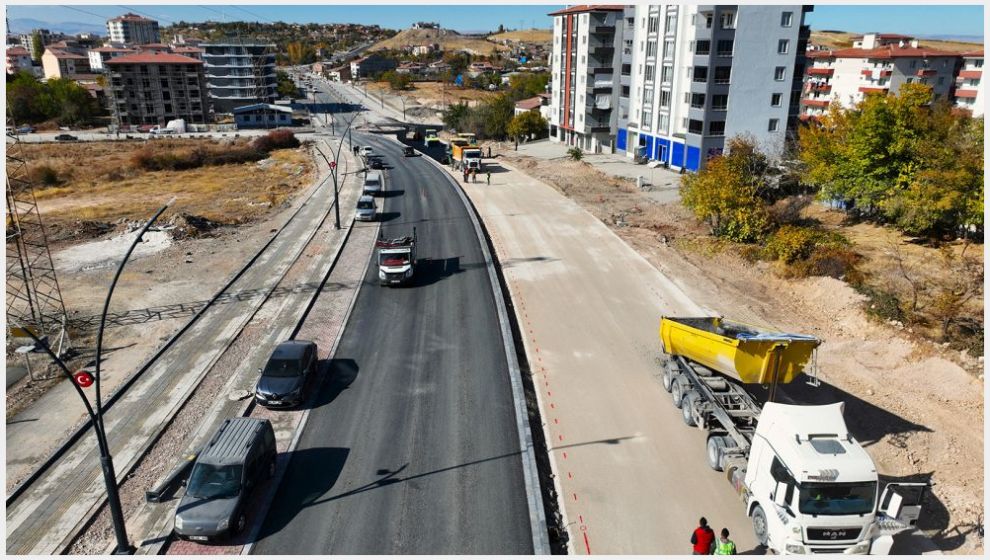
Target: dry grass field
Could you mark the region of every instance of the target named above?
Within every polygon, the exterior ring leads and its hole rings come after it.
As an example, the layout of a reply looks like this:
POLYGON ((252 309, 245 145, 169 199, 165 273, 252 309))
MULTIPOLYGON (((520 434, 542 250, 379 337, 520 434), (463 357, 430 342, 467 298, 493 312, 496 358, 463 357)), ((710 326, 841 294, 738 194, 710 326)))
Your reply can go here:
MULTIPOLYGON (((857 33, 824 31, 812 31, 810 40, 812 44, 821 45, 833 49, 851 48, 853 43, 853 39, 863 35, 857 33)), ((982 48, 982 44, 976 43, 920 39, 920 45, 934 49, 955 52, 964 52, 978 50, 982 48)))
POLYGON ((523 30, 509 31, 488 36, 489 41, 504 41, 534 43, 546 43, 548 44, 552 42, 552 30, 546 29, 527 29, 523 30))

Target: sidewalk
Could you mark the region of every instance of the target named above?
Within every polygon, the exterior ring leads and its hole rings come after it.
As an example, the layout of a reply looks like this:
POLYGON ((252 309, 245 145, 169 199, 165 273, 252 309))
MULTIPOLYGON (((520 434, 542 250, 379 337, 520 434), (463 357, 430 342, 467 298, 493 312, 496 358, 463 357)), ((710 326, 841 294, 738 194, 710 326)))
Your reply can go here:
MULTIPOLYGON (((679 200, 680 174, 662 167, 650 167, 644 164, 636 164, 622 153, 605 153, 599 154, 585 153, 582 160, 591 164, 598 170, 608 175, 634 180, 641 175, 645 184, 650 188, 644 193, 661 204, 679 200)), ((567 145, 546 140, 539 140, 532 142, 520 144, 516 154, 545 160, 569 158, 567 145)), ((499 151, 512 150, 513 144, 506 143, 499 151)))
POLYGON ((464 185, 492 237, 512 297, 541 410, 572 552, 587 554, 685 554, 691 549, 687 539, 700 516, 707 516, 715 528, 728 527, 741 552, 755 547, 749 520, 724 476, 706 467, 704 432, 687 428, 659 382, 657 329, 661 314, 696 314, 703 313, 683 292, 594 217, 556 191, 501 162, 491 162, 492 184, 474 183, 464 185))

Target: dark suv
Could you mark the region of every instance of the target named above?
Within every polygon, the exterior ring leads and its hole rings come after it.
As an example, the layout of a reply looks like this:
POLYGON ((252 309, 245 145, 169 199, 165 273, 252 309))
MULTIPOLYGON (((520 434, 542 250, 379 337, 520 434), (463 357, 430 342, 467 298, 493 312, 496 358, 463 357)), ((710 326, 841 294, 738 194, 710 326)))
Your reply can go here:
POLYGON ((267 407, 285 407, 298 405, 305 400, 305 393, 311 378, 315 375, 318 361, 316 343, 308 341, 287 341, 278 345, 261 372, 261 376, 256 385, 255 398, 258 403, 267 407))

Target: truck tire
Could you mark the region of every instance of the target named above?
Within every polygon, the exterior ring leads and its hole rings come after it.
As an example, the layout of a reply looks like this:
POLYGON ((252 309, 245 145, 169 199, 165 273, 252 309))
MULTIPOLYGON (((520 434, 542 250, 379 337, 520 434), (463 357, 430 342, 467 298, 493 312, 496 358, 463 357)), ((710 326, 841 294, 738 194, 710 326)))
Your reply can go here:
POLYGON ((685 424, 691 427, 697 426, 694 417, 694 411, 699 399, 698 391, 688 390, 682 398, 682 404, 681 408, 682 412, 682 418, 685 424))
POLYGON ((754 508, 751 515, 754 531, 754 535, 758 544, 765 547, 768 542, 768 526, 765 513, 762 507, 758 503, 754 508))
POLYGON ((709 467, 718 472, 723 471, 724 465, 724 453, 726 446, 725 441, 722 436, 714 435, 708 437, 706 448, 709 467))
POLYGON ((664 388, 667 392, 671 392, 671 384, 675 373, 673 372, 669 362, 663 365, 662 384, 664 388))
POLYGON ((674 407, 681 408, 683 403, 683 398, 687 383, 686 379, 681 374, 674 377, 671 383, 671 394, 674 407))

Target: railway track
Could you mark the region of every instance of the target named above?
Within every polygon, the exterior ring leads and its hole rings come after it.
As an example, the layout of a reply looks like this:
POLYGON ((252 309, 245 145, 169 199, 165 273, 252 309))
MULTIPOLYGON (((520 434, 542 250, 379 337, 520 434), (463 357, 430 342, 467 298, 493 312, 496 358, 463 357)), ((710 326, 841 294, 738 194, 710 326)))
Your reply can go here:
MULTIPOLYGON (((280 281, 303 256, 316 234, 326 222, 332 210, 332 187, 328 177, 319 183, 271 238, 159 351, 124 382, 106 401, 108 430, 120 479, 126 479, 146 455, 165 429, 235 340, 234 334, 241 332, 279 285, 280 281), (262 284, 259 296, 243 299, 235 305, 216 306, 226 294, 259 288, 253 284, 262 284), (213 336, 205 345, 198 338, 213 336)), ((94 442, 84 436, 91 426, 86 422, 70 434, 63 444, 9 494, 7 501, 7 553, 58 553, 64 551, 105 503, 94 442)))

